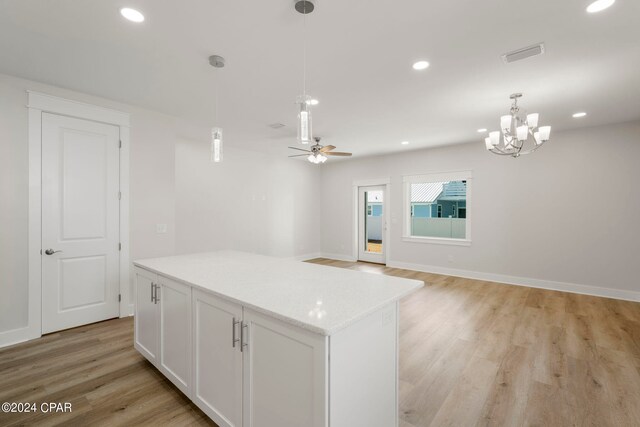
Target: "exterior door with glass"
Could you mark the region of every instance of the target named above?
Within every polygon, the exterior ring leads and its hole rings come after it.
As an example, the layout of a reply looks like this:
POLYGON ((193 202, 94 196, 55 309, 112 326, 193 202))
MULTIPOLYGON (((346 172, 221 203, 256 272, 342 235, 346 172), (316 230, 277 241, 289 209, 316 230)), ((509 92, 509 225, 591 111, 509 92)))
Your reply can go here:
POLYGON ((386 262, 386 246, 385 237, 387 224, 386 219, 385 198, 386 186, 367 186, 358 188, 358 259, 362 261, 385 264, 386 262))

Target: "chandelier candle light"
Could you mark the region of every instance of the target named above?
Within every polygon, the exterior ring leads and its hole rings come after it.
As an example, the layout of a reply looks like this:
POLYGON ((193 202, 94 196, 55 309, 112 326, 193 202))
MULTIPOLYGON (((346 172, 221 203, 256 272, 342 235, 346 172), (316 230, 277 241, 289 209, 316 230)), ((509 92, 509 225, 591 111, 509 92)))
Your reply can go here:
POLYGON ((302 144, 309 144, 312 140, 312 126, 311 107, 313 104, 312 99, 306 92, 306 15, 310 13, 314 10, 314 2, 307 0, 300 0, 295 3, 295 10, 304 15, 303 24, 304 25, 303 32, 303 94, 297 98, 298 109, 299 107, 297 122, 297 126, 298 130, 297 135, 298 142, 302 144))
POLYGON ((551 126, 544 126, 538 127, 539 113, 532 113, 525 116, 520 114, 520 110, 517 104, 518 98, 522 97, 522 93, 516 93, 509 96, 513 101, 509 115, 502 116, 500 120, 500 131, 496 131, 490 132, 489 137, 485 138, 485 145, 487 150, 495 154, 511 156, 515 158, 523 154, 528 154, 533 152, 550 139, 551 126))
MULTIPOLYGON (((223 162, 223 135, 222 128, 218 127, 213 127, 211 131, 211 161, 215 163, 223 162)), ((209 56, 209 64, 216 68, 223 68, 225 64, 225 61, 223 57, 216 55, 209 56)), ((218 123, 218 83, 216 78, 215 108, 215 122, 218 123)))

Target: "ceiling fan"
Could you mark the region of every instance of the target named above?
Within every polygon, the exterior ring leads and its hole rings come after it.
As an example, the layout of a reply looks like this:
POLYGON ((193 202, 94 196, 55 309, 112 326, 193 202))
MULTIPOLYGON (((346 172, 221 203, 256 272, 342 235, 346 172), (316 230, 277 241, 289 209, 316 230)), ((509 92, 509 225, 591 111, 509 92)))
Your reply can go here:
POLYGON ((323 163, 327 160, 327 156, 352 156, 352 153, 344 152, 336 152, 332 151, 337 147, 331 145, 324 146, 320 144, 321 137, 314 137, 315 144, 310 146, 308 150, 295 147, 288 147, 292 149, 305 152, 305 154, 292 155, 287 157, 298 157, 307 156, 307 158, 311 163, 318 164, 323 163))

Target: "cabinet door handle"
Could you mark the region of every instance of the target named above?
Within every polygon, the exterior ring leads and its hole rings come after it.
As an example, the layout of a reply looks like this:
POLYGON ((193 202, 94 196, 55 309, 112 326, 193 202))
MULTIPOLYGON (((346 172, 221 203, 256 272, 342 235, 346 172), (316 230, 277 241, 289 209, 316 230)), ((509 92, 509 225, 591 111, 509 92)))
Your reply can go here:
POLYGON ((157 284, 155 286, 155 302, 156 304, 160 301, 159 296, 159 292, 160 286, 161 285, 157 284))
POLYGON ((154 303, 154 295, 155 285, 152 281, 150 284, 150 292, 151 302, 154 303))
POLYGON ((233 317, 232 322, 232 347, 234 348, 236 347, 236 343, 240 341, 240 339, 236 338, 236 325, 240 324, 241 322, 236 320, 236 319, 237 318, 233 317))
POLYGON ((245 329, 246 327, 248 333, 248 324, 247 324, 242 321, 241 323, 240 321, 241 327, 240 345, 240 349, 242 353, 243 352, 245 347, 249 346, 248 345, 245 341, 245 329))

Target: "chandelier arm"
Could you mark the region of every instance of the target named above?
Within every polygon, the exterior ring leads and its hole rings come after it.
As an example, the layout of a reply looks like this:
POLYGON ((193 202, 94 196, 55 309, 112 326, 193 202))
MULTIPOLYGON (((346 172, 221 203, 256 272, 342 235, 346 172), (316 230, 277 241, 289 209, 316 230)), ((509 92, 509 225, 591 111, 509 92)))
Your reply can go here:
POLYGON ((545 142, 543 142, 539 144, 535 144, 534 148, 533 148, 530 150, 526 151, 520 154, 528 154, 532 153, 541 147, 544 143, 545 142))
POLYGON ((514 154, 504 151, 498 147, 497 146, 493 146, 493 147, 490 151, 494 153, 495 154, 502 155, 506 155, 510 156, 514 154))
POLYGON ((514 154, 512 153, 501 152, 490 150, 493 154, 504 156, 514 156, 514 154))

